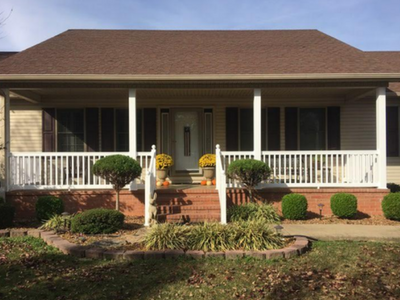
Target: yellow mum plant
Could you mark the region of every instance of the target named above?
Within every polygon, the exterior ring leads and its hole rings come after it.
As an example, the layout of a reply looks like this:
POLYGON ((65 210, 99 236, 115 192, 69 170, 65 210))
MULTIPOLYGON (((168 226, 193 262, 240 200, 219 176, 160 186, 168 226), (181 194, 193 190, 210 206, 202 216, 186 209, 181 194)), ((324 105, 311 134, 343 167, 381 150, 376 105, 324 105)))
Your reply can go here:
POLYGON ((158 154, 156 157, 156 168, 159 170, 166 169, 172 166, 173 166, 174 163, 172 158, 170 155, 164 154, 158 154))
POLYGON ((216 158, 215 154, 204 154, 199 160, 199 167, 203 168, 210 167, 215 167, 216 163, 216 158))

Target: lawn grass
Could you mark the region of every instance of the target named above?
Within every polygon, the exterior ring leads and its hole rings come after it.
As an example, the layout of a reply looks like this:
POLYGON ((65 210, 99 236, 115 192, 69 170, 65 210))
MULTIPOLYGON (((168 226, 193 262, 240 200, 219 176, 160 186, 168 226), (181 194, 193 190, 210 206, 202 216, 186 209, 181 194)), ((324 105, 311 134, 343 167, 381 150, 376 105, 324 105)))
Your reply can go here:
POLYGON ((300 257, 287 260, 263 261, 248 259, 229 261, 218 259, 159 261, 120 262, 80 259, 63 255, 55 248, 45 245, 41 240, 30 237, 0 239, 0 299, 183 299, 364 299, 400 299, 400 243, 324 242, 314 242, 311 251, 300 257))

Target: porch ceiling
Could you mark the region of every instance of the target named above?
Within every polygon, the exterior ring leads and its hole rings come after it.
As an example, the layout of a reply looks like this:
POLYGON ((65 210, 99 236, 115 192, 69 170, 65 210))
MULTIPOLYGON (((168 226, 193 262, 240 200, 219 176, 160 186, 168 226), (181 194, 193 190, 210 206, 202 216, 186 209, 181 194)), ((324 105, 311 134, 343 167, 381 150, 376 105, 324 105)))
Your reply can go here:
MULTIPOLYGON (((30 102, 47 103, 59 100, 79 100, 90 99, 107 100, 120 102, 128 99, 128 89, 124 88, 42 88, 38 89, 11 89, 13 99, 23 99, 29 101, 29 98, 34 99, 30 102)), ((373 95, 374 88, 368 87, 272 87, 262 89, 262 97, 265 99, 316 99, 320 98, 339 99, 352 99, 361 95, 368 95, 369 91, 373 95)), ((248 88, 236 89, 221 89, 203 88, 189 89, 185 88, 179 89, 153 88, 137 89, 137 100, 154 99, 233 99, 252 99, 253 95, 253 89, 248 88)))

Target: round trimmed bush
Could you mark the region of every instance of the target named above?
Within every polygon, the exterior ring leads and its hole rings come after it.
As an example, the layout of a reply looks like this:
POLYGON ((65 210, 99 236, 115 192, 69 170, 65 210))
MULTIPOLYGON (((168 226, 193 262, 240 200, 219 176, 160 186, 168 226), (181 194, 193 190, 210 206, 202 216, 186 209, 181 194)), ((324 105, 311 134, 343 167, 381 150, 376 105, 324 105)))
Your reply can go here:
POLYGON ((39 221, 46 221, 53 217, 55 215, 59 215, 64 212, 64 206, 63 202, 60 198, 53 196, 42 196, 38 198, 35 209, 36 213, 36 216, 39 221))
POLYGON ((306 219, 307 210, 308 206, 307 200, 305 196, 300 194, 287 194, 289 195, 285 195, 282 199, 282 212, 283 216, 285 219, 296 220, 301 220, 306 219))
POLYGON ((88 210, 74 216, 71 222, 71 231, 75 233, 96 234, 106 234, 113 233, 117 231, 122 228, 124 221, 124 216, 121 212, 114 210, 100 208, 98 209, 94 209, 88 210))
POLYGON ((354 195, 346 193, 337 193, 331 197, 330 202, 331 209, 334 215, 338 216, 340 218, 354 218, 357 213, 357 199, 354 195))
POLYGON ((400 193, 391 193, 387 195, 383 198, 382 204, 382 208, 385 218, 393 220, 400 221, 400 193))
POLYGON ((15 208, 9 204, 5 203, 3 198, 1 196, 0 198, 0 229, 2 229, 10 227, 13 225, 13 222, 15 214, 15 208))

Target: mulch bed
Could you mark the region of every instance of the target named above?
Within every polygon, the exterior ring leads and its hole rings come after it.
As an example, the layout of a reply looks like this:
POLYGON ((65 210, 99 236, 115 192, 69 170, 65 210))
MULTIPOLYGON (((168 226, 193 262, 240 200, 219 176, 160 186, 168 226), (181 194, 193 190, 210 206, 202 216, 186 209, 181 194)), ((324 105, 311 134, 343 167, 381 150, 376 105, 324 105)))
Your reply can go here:
POLYGON ((386 219, 384 216, 371 216, 359 214, 353 219, 341 219, 335 216, 323 216, 321 219, 317 214, 309 216, 306 220, 283 220, 282 223, 285 224, 344 224, 367 225, 385 225, 400 226, 400 222, 386 219))

